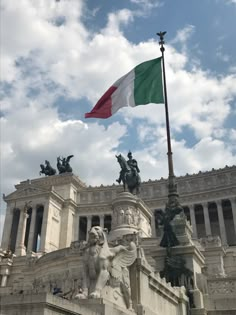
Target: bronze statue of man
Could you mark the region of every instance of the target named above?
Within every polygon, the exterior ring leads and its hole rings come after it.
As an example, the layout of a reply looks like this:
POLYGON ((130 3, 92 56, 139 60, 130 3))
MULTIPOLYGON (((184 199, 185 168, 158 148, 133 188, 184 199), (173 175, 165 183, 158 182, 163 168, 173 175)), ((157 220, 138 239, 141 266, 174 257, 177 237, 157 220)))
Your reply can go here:
POLYGON ((134 159, 133 159, 131 151, 129 151, 127 156, 128 158, 127 163, 130 167, 135 177, 136 176, 140 173, 140 172, 137 161, 134 159))

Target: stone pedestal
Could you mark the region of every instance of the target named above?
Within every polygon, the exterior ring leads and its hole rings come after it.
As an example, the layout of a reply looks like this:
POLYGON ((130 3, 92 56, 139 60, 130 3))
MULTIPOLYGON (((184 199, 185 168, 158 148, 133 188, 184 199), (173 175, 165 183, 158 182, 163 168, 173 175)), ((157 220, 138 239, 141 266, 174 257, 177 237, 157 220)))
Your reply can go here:
POLYGON ((116 240, 123 237, 124 235, 131 234, 135 233, 135 234, 139 233, 140 237, 151 237, 151 222, 152 214, 151 210, 147 207, 141 199, 134 195, 128 192, 122 192, 112 203, 113 214, 112 217, 112 230, 109 235, 109 241, 116 240))
MULTIPOLYGON (((204 305, 202 293, 197 286, 197 275, 202 273, 202 269, 205 265, 205 261, 200 249, 196 246, 192 240, 192 229, 188 222, 183 214, 181 214, 176 216, 172 223, 173 229, 179 241, 180 245, 171 248, 171 254, 173 257, 177 256, 182 258, 186 263, 185 267, 193 272, 193 286, 192 290, 190 290, 193 296, 195 307, 195 311, 197 310, 201 313, 194 313, 197 314, 206 314, 199 311, 204 310, 204 305)), ((156 261, 155 269, 158 273, 164 269, 165 259, 167 255, 166 248, 160 247, 160 246, 152 249, 151 257, 156 261)))
POLYGON ((223 247, 222 246, 221 240, 219 236, 209 236, 201 239, 200 242, 204 249, 204 253, 206 264, 206 273, 208 276, 215 277, 225 277, 224 261, 225 251, 223 247))
POLYGON ((186 219, 186 218, 183 212, 180 214, 175 216, 175 217, 172 223, 173 229, 179 241, 180 245, 188 245, 192 244, 193 245, 192 237, 193 235, 193 231, 192 227, 186 219))

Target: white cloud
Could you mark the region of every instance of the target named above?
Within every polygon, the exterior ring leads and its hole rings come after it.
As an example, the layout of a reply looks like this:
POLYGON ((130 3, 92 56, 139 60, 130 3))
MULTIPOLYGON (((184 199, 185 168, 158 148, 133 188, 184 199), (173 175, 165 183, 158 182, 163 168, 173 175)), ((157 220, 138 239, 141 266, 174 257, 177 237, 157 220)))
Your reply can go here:
POLYGON ((176 36, 172 41, 172 43, 177 43, 179 42, 183 44, 191 37, 195 29, 194 25, 188 25, 182 29, 177 31, 177 35, 176 36))
POLYGON ((224 62, 229 62, 230 60, 230 56, 227 54, 223 52, 223 48, 222 46, 218 46, 216 50, 216 54, 217 58, 224 62))
MULTIPOLYGON (((113 183, 119 172, 119 166, 115 158, 120 144, 124 139, 129 124, 140 131, 139 135, 140 147, 134 154, 140 165, 142 179, 157 178, 167 175, 165 120, 164 105, 155 105, 141 106, 134 109, 122 109, 116 118, 125 117, 125 123, 113 123, 107 129, 101 125, 90 121, 85 123, 75 118, 61 120, 55 102, 59 95, 77 99, 86 98, 93 104, 111 84, 137 64, 160 55, 157 41, 151 40, 135 44, 127 40, 124 34, 124 27, 128 27, 137 14, 127 9, 108 14, 106 26, 95 33, 89 32, 82 22, 84 2, 79 0, 54 2, 47 0, 38 1, 22 0, 5 1, 1 3, 3 8, 2 16, 5 32, 3 40, 3 62, 2 77, 10 86, 10 91, 4 87, 5 95, 2 102, 2 109, 5 115, 1 118, 2 138, 2 158, 3 174, 2 189, 6 193, 13 189, 14 184, 27 178, 38 177, 39 166, 46 158, 55 166, 57 156, 74 154, 71 164, 76 174, 88 184, 95 185, 113 183), (59 27, 57 22, 63 15, 63 22, 59 27), (137 117, 139 122, 138 128, 133 122, 137 117)), ((176 173, 180 174, 217 167, 221 167, 225 164, 233 164, 232 145, 223 141, 229 133, 225 128, 225 121, 232 111, 231 100, 236 96, 236 79, 233 72, 225 77, 214 77, 209 73, 202 71, 200 67, 188 71, 191 60, 186 52, 179 52, 170 45, 166 45, 166 67, 171 127, 171 133, 182 132, 187 125, 192 130, 196 138, 196 145, 191 149, 185 140, 179 141, 173 139, 173 147, 176 173), (211 149, 214 154, 206 156, 206 147, 211 149)), ((188 26, 178 32, 177 37, 184 45, 194 30, 194 26, 188 26)), ((235 130, 231 130, 229 140, 235 139, 235 130)), ((144 4, 154 4, 156 2, 140 1, 144 4)))
POLYGON ((160 6, 162 6, 163 2, 159 0, 130 0, 130 2, 136 4, 142 8, 145 12, 150 11, 150 10, 160 6))

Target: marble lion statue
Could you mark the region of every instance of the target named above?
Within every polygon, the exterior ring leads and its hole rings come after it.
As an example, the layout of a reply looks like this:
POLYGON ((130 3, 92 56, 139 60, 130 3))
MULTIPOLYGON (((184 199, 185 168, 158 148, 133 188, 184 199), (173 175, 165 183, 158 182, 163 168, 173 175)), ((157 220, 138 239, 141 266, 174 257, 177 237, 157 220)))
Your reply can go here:
MULTIPOLYGON (((87 245, 84 250, 83 259, 83 279, 81 292, 74 297, 81 299, 90 298, 100 298, 102 289, 104 288, 108 281, 112 281, 120 287, 123 295, 130 296, 129 272, 127 267, 131 266, 134 262, 137 256, 136 244, 132 240, 132 235, 126 237, 125 239, 126 245, 119 245, 111 248, 109 247, 105 233, 100 226, 95 226, 90 229, 87 245)), ((128 299, 124 297, 127 307, 130 307, 129 298, 128 299)))

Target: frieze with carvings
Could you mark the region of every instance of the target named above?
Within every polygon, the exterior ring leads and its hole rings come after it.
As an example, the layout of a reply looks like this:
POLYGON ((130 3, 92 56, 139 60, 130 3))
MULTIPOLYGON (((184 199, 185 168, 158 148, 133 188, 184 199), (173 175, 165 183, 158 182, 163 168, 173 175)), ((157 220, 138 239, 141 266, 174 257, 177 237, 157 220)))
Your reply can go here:
POLYGON ((236 297, 236 280, 222 280, 216 281, 218 280, 213 281, 212 280, 208 281, 208 290, 210 294, 220 294, 224 295, 229 294, 234 294, 236 297))
POLYGON ((200 240, 200 244, 204 247, 220 247, 222 245, 221 240, 219 236, 208 236, 204 238, 201 238, 200 240))
POLYGON ((122 225, 128 225, 138 227, 140 222, 140 211, 134 207, 132 206, 117 206, 113 211, 113 217, 112 224, 113 228, 122 225))

